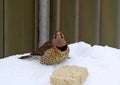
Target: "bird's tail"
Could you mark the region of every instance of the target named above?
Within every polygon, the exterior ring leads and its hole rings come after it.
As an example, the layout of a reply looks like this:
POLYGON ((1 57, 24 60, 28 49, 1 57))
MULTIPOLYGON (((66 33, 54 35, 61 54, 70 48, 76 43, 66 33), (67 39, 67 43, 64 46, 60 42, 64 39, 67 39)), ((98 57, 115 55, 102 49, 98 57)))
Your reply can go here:
POLYGON ((28 56, 23 56, 18 59, 25 59, 32 58, 32 55, 26 55, 28 56))

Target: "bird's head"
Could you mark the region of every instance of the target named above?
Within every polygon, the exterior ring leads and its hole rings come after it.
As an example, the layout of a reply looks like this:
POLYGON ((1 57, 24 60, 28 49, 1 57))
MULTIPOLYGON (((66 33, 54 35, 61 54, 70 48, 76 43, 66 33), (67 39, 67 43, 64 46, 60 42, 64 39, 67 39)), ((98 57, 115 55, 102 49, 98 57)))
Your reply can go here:
POLYGON ((52 42, 54 46, 59 47, 63 47, 63 46, 67 45, 66 41, 65 41, 63 33, 61 31, 57 31, 54 35, 53 37, 53 41, 52 42))

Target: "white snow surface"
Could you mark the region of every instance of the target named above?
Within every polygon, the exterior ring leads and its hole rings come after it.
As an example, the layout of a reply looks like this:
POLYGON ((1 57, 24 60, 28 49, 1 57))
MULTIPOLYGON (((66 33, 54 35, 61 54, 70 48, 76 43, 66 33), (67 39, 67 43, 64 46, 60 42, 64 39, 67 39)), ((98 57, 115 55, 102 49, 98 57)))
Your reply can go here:
POLYGON ((52 65, 46 65, 40 64, 40 63, 38 59, 28 60, 17 59, 20 57, 24 55, 29 55, 29 53, 25 54, 16 55, 10 56, 6 58, 0 59, 0 85, 50 85, 50 77, 53 71, 63 65, 76 65, 84 67, 87 67, 89 74, 84 83, 82 84, 85 85, 120 85, 120 49, 113 48, 108 46, 103 46, 97 45, 91 46, 91 45, 84 42, 78 42, 69 45, 70 49, 70 51, 69 55, 70 59, 66 59, 65 61, 60 64, 52 65))

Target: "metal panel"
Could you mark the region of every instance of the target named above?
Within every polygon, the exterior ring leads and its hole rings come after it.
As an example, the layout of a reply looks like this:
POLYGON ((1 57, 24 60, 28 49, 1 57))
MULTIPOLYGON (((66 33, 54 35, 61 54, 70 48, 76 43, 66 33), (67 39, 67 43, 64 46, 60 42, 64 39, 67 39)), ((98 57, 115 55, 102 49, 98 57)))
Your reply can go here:
POLYGON ((58 16, 57 15, 57 11, 59 11, 58 4, 61 4, 57 2, 60 0, 50 0, 50 39, 52 39, 53 35, 57 29, 57 17, 60 17, 58 16))
POLYGON ((91 0, 93 1, 89 0, 82 0, 82 11, 81 11, 82 13, 81 17, 82 15, 81 26, 81 33, 80 31, 81 35, 80 33, 81 37, 81 40, 91 44, 96 44, 97 43, 96 40, 96 31, 97 27, 96 24, 98 24, 96 20, 97 20, 98 17, 97 12, 98 7, 97 6, 97 2, 98 4, 97 0, 91 0))
POLYGON ((38 33, 39 35, 39 10, 38 12, 39 8, 39 0, 35 0, 35 12, 34 10, 35 14, 35 20, 34 18, 35 22, 34 21, 35 25, 34 28, 35 26, 34 33, 34 49, 37 49, 38 48, 39 38, 38 33))
POLYGON ((118 2, 117 6, 118 4, 118 13, 117 24, 118 28, 117 26, 117 47, 120 48, 120 0, 117 0, 118 2))
POLYGON ((117 5, 118 1, 119 0, 102 0, 102 18, 101 33, 101 44, 103 45, 107 45, 115 47, 118 45, 116 45, 117 43, 117 24, 118 10, 118 3, 117 5))
POLYGON ((3 51, 4 53, 3 48, 3 0, 0 0, 0 58, 3 57, 3 51))
POLYGON ((120 23, 119 25, 120 19, 120 5, 119 7, 120 1, 118 0, 81 0, 51 0, 51 15, 50 20, 51 20, 50 24, 51 28, 50 27, 50 32, 52 35, 54 30, 55 31, 59 26, 60 30, 62 30, 65 35, 68 42, 70 43, 74 42, 78 39, 79 40, 84 41, 93 45, 96 44, 104 45, 108 45, 114 47, 120 47, 120 23), (59 24, 58 22, 59 20, 59 24))
POLYGON ((60 29, 62 30, 65 35, 66 39, 68 42, 69 43, 75 42, 76 40, 76 29, 77 31, 76 26, 76 0, 61 0, 61 16, 60 29))
POLYGON ((5 56, 6 56, 18 53, 22 53, 27 52, 33 50, 34 46, 34 23, 35 25, 34 20, 34 0, 5 0, 5 56))

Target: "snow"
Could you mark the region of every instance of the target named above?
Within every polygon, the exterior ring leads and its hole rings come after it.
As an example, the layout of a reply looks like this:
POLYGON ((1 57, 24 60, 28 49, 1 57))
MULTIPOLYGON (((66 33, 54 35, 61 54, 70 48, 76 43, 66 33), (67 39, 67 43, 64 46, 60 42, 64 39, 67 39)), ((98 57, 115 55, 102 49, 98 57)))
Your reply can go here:
POLYGON ((70 49, 70 52, 69 57, 71 58, 66 60, 60 64, 52 65, 46 65, 40 64, 40 63, 38 59, 26 60, 17 59, 21 56, 24 55, 29 55, 29 53, 10 56, 6 58, 0 59, 0 85, 50 85, 50 77, 53 71, 63 65, 76 65, 84 67, 87 67, 89 74, 83 85, 120 85, 120 50, 118 49, 107 46, 103 46, 97 45, 91 46, 91 45, 84 42, 78 42, 69 45, 70 49))

